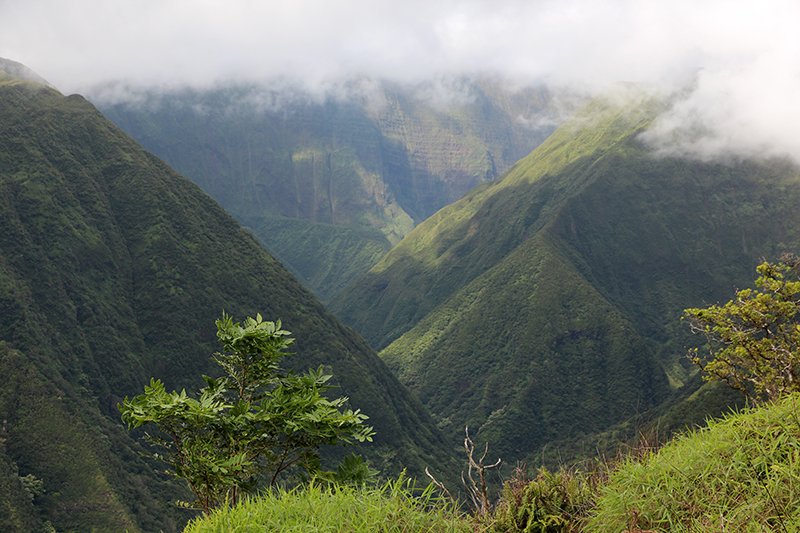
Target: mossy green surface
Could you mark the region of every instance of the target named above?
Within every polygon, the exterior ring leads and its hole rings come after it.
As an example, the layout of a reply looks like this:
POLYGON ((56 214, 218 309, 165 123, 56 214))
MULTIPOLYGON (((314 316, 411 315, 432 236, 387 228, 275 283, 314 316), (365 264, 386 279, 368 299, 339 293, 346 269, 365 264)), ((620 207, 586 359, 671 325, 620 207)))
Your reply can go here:
POLYGON ((215 372, 209 355, 217 350, 214 322, 224 310, 239 320, 260 313, 267 319, 280 319, 297 340, 295 354, 284 365, 302 370, 322 365, 334 375, 337 396, 349 396, 351 407, 367 414, 377 433, 374 445, 361 450, 375 467, 390 475, 404 466, 419 476, 426 464, 448 470, 455 462, 442 436, 418 400, 406 390, 360 337, 341 324, 227 213, 216 202, 113 125, 80 95, 65 96, 41 85, 3 76, 0 80, 0 339, 6 343, 9 365, 19 369, 5 371, 0 420, 8 420, 6 458, 18 467, 20 476, 31 474, 44 481, 45 496, 34 501, 38 522, 50 521, 57 531, 176 531, 187 517, 166 502, 183 496, 137 456, 141 446, 123 429, 116 406, 123 397, 138 394, 151 377, 161 378, 169 388, 195 390, 203 385, 201 374, 215 372), (32 379, 12 381, 24 369, 32 379))
POLYGON ((736 288, 748 285, 760 260, 800 248, 800 171, 788 161, 735 161, 725 164, 652 157, 638 136, 668 103, 629 87, 624 98, 598 98, 498 181, 480 185, 421 224, 366 275, 333 299, 329 307, 377 348, 389 365, 421 398, 454 441, 468 424, 478 429, 507 460, 536 460, 545 443, 605 431, 632 414, 650 412, 692 380, 694 370, 683 361, 686 347, 698 342, 680 320, 683 309, 729 299, 736 288))

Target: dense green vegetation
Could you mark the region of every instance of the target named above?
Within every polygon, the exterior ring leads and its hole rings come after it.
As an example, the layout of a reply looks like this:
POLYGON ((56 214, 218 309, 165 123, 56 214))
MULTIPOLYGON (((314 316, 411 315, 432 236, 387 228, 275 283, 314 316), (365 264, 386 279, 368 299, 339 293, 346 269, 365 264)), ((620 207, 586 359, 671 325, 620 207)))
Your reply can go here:
POLYGON ((679 532, 688 531, 795 531, 800 525, 800 509, 797 505, 800 487, 800 470, 797 465, 800 454, 800 421, 797 414, 799 398, 795 393, 773 405, 736 414, 710 423, 707 428, 680 437, 658 452, 622 466, 603 489, 590 530, 600 532, 616 532, 623 529, 679 532))
MULTIPOLYGON (((659 424, 652 425, 629 443, 618 442, 614 458, 598 457, 552 473, 542 466, 533 480, 519 463, 498 501, 492 506, 483 487, 475 486, 474 517, 461 519, 461 526, 499 533, 615 532, 752 531, 796 531, 800 524, 800 512, 797 508, 800 447, 800 418, 798 414, 799 392, 784 390, 773 395, 773 401, 713 420, 703 428, 685 432, 663 445, 658 436, 659 424)), ((766 360, 786 357, 785 351, 796 352, 796 347, 776 331, 797 329, 796 323, 789 327, 795 315, 794 282, 799 264, 796 256, 784 255, 781 263, 760 264, 756 284, 764 292, 745 289, 726 305, 687 310, 687 316, 702 320, 704 310, 714 318, 714 328, 691 327, 698 333, 707 335, 716 361, 725 362, 736 358, 724 355, 737 349, 756 351, 766 360), (732 330, 740 332, 735 336, 718 335, 732 330)), ((222 527, 263 527, 267 524, 291 524, 292 528, 336 529, 340 522, 336 518, 295 520, 295 513, 272 501, 267 505, 248 503, 234 513, 222 514, 198 524, 213 532, 222 527), (254 509, 270 508, 270 513, 253 513, 254 509)), ((473 444, 467 433, 465 446, 471 468, 468 479, 476 469, 482 484, 486 467, 482 457, 475 460, 473 444)), ((768 365, 748 368, 754 383, 768 383, 777 377, 773 367, 768 365)), ((366 523, 348 525, 348 529, 372 531, 373 524, 386 525, 382 514, 366 523)), ((307 494, 315 501, 328 498, 312 486, 307 494)), ((435 484, 449 497, 448 490, 434 480, 435 484)), ((739 388, 741 384, 731 379, 731 388, 739 388)), ((445 507, 434 507, 437 518, 445 507)), ((717 370, 706 364, 712 378, 717 370)))
POLYGON ((679 436, 659 449, 653 442, 641 441, 636 448, 624 450, 612 461, 597 461, 553 472, 543 468, 531 479, 519 468, 488 515, 478 518, 453 513, 453 508, 425 497, 414 498, 390 485, 391 490, 351 489, 323 490, 314 485, 290 492, 278 491, 194 521, 185 531, 192 533, 247 530, 348 531, 361 532, 384 531, 490 531, 494 533, 660 532, 735 531, 739 532, 794 531, 800 526, 800 510, 797 506, 800 475, 797 462, 800 457, 800 421, 797 414, 800 397, 795 393, 774 404, 732 413, 697 430, 679 436))
POLYGON ((336 395, 350 397, 349 406, 367 414, 378 435, 364 453, 372 466, 389 474, 405 466, 420 476, 425 465, 456 471, 450 448, 417 399, 409 394, 362 339, 340 323, 209 196, 143 149, 77 94, 66 97, 47 87, 0 73, 0 342, 0 362, 7 385, 0 390, 0 416, 4 441, 0 456, 0 467, 15 474, 3 487, 3 516, 26 532, 49 521, 57 531, 177 531, 189 516, 167 502, 190 497, 156 473, 155 464, 139 457, 142 447, 124 431, 116 406, 127 395, 138 394, 151 377, 160 376, 168 388, 193 390, 203 385, 200 374, 216 375, 210 355, 216 349, 213 324, 222 309, 237 316, 253 316, 259 312, 279 319, 297 335, 296 354, 284 359, 284 370, 319 368, 335 376, 336 395), (20 479, 41 480, 43 491, 27 502, 14 495, 20 479))
POLYGON ((378 230, 351 228, 301 219, 261 217, 251 219, 239 217, 243 226, 253 232, 272 255, 280 258, 284 265, 294 273, 304 286, 312 288, 323 298, 342 290, 353 278, 364 274, 373 266, 391 249, 392 245, 378 230))
MULTIPOLYGON (((747 284, 757 263, 798 247, 800 184, 796 167, 784 161, 732 161, 725 165, 650 157, 637 136, 665 103, 643 97, 626 107, 599 99, 500 180, 481 185, 421 225, 335 305, 361 327, 375 328, 370 340, 434 413, 438 426, 360 337, 342 325, 214 201, 116 128, 80 96, 65 97, 50 88, 0 73, 0 362, 5 385, 0 388, 0 529, 15 531, 178 531, 190 516, 168 503, 192 496, 156 470, 135 437, 125 432, 115 406, 157 375, 169 389, 197 389, 203 372, 215 378, 213 322, 223 309, 240 317, 262 313, 280 319, 299 339, 282 370, 316 368, 335 376, 336 396, 350 396, 349 407, 363 410, 376 430, 375 446, 358 450, 389 477, 403 465, 420 478, 426 464, 452 487, 460 469, 451 451, 468 423, 477 439, 491 442, 492 455, 540 466, 555 448, 581 445, 604 450, 632 431, 631 416, 647 412, 668 431, 700 421, 698 412, 720 411, 730 401, 680 362, 686 345, 697 345, 679 319, 684 308, 729 299, 735 287, 747 284)), ((383 491, 309 488, 250 502, 190 526, 213 530, 281 523, 288 527, 460 531, 479 526, 501 531, 560 531, 595 517, 595 528, 793 530, 800 520, 794 511, 798 424, 794 395, 781 403, 737 415, 671 443, 660 454, 638 453, 621 466, 608 462, 591 471, 541 471, 532 482, 510 483, 503 504, 481 522, 460 519, 429 501, 418 504, 392 484, 383 491)), ((269 232, 334 242, 345 250, 326 257, 378 256, 392 242, 380 226, 346 226, 273 214, 246 220, 254 233, 262 222, 269 232)), ((293 269, 304 276, 333 279, 335 271, 293 269)), ((313 243, 285 251, 309 259, 313 243)))
POLYGON ((280 372, 279 364, 294 341, 279 322, 263 321, 261 314, 246 319, 241 326, 225 313, 217 323, 217 338, 223 345, 223 351, 214 354, 214 360, 224 369, 224 375, 216 379, 204 375, 206 386, 201 389, 196 400, 184 391, 167 393, 160 380, 152 379, 143 394, 123 401, 119 408, 129 429, 153 424, 157 429, 145 437, 159 449, 152 457, 167 464, 170 474, 184 481, 195 496, 196 501, 185 505, 202 509, 206 515, 213 509, 231 504, 235 506, 242 495, 256 490, 262 481, 273 487, 280 474, 292 467, 301 467, 310 478, 320 473, 320 447, 324 445, 351 444, 373 440, 374 431, 363 423, 369 418, 357 410, 344 409, 347 398, 330 399, 325 395, 331 375, 323 375, 322 369, 300 374, 280 372))
POLYGON ((764 258, 776 259, 782 252, 800 247, 800 173, 795 165, 782 160, 711 163, 652 157, 638 136, 667 103, 631 88, 622 88, 623 96, 596 99, 499 180, 479 186, 423 223, 367 274, 331 302, 331 309, 376 347, 392 370, 415 392, 454 441, 467 424, 501 456, 538 464, 544 444, 558 439, 576 441, 607 430, 632 415, 660 409, 689 395, 699 386, 684 349, 699 343, 679 320, 685 308, 730 298, 735 288, 749 283, 755 267, 764 258))
POLYGON ((390 249, 422 221, 476 185, 495 178, 539 144, 553 129, 549 122, 539 124, 536 120, 548 116, 551 93, 542 88, 513 91, 498 80, 482 79, 407 86, 358 79, 324 97, 308 94, 297 88, 274 88, 259 86, 234 86, 205 91, 185 90, 165 94, 157 91, 134 92, 121 102, 100 92, 94 99, 104 114, 148 149, 195 182, 252 231, 259 240, 325 302, 351 280, 365 273, 390 249))

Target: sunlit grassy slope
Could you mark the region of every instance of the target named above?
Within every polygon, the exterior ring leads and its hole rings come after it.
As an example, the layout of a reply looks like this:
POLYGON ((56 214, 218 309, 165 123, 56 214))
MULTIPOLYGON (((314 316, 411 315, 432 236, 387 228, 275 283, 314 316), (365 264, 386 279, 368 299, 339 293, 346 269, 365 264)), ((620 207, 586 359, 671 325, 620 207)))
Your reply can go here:
POLYGON ((152 376, 163 379, 168 387, 193 391, 204 385, 200 374, 215 372, 209 356, 217 349, 214 321, 225 310, 238 320, 261 313, 268 319, 280 319, 297 340, 295 354, 283 361, 301 371, 321 365, 334 374, 335 394, 350 397, 350 407, 366 412, 377 433, 375 444, 361 451, 388 476, 406 466, 418 476, 426 464, 444 470, 455 461, 431 418, 359 336, 341 324, 210 197, 135 142, 78 95, 65 97, 54 90, 0 73, 0 365, 4 382, 0 392, 0 469, 14 473, 9 482, 0 483, 0 518, 14 530, 33 531, 49 521, 58 531, 176 531, 187 517, 167 502, 183 494, 139 456, 140 445, 122 426, 116 406, 124 396, 139 394, 152 376), (21 479, 28 475, 43 483, 43 491, 29 501, 16 497, 21 479))
POLYGON ((800 172, 786 161, 743 161, 721 164, 652 157, 638 136, 668 103, 628 86, 617 95, 596 99, 499 180, 476 187, 455 204, 443 209, 419 226, 366 275, 333 300, 331 308, 379 350, 390 367, 415 391, 454 440, 468 423, 507 458, 536 460, 538 451, 553 439, 577 439, 603 430, 633 414, 647 412, 691 380, 691 370, 682 363, 685 347, 695 341, 680 320, 683 308, 729 299, 735 288, 749 283, 758 262, 800 247, 800 172))
POLYGON ((345 487, 332 491, 313 486, 288 492, 282 490, 247 501, 233 509, 220 509, 210 516, 196 519, 186 528, 185 533, 204 533, 238 531, 292 531, 314 533, 322 532, 383 533, 466 533, 473 531, 471 523, 462 516, 453 512, 452 506, 442 504, 430 490, 421 495, 419 490, 412 491, 406 483, 392 482, 380 488, 353 488, 345 487))
POLYGON ((413 498, 404 484, 389 484, 378 490, 372 488, 323 490, 317 485, 289 492, 279 491, 246 501, 234 508, 221 509, 191 522, 185 533, 203 533, 237 531, 380 532, 413 533, 417 532, 484 531, 498 533, 551 532, 569 531, 582 532, 735 532, 796 531, 800 524, 800 508, 796 505, 800 494, 798 395, 793 395, 778 402, 733 413, 709 422, 704 428, 682 434, 660 448, 642 440, 635 449, 622 449, 615 460, 596 461, 554 472, 541 469, 535 477, 526 479, 521 472, 508 483, 489 514, 480 518, 456 515, 429 497, 430 492, 413 498))
POLYGON ((798 408, 800 399, 795 395, 786 398, 776 404, 728 416, 721 420, 711 422, 707 428, 683 435, 656 453, 623 466, 614 474, 601 493, 590 530, 598 532, 639 531, 667 531, 671 532, 718 531, 758 532, 765 531, 796 531, 800 525, 800 450, 798 408))

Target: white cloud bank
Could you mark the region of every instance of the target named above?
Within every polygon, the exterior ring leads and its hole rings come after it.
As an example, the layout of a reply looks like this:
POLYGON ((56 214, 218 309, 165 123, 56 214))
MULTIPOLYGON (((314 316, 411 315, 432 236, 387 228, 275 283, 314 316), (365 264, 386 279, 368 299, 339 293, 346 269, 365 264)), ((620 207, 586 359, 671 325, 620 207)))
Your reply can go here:
POLYGON ((520 84, 543 83, 596 89, 617 81, 656 83, 666 87, 681 87, 692 81, 694 89, 657 126, 658 139, 671 139, 670 149, 703 158, 735 151, 749 154, 792 155, 800 160, 800 34, 800 5, 795 1, 737 0, 280 0, 0 0, 0 56, 23 62, 65 92, 84 92, 95 84, 118 79, 139 85, 178 86, 208 86, 220 81, 285 79, 313 88, 355 74, 408 82, 464 73, 498 73, 520 84))

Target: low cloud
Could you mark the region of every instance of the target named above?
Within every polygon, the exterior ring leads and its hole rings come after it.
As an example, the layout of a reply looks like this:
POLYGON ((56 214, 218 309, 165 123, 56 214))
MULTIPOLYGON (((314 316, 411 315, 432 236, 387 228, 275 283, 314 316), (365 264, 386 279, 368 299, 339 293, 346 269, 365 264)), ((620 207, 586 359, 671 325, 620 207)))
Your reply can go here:
POLYGON ((800 37, 795 26, 800 17, 800 4, 785 0, 674 0, 668 3, 654 0, 400 0, 296 0, 289 2, 274 0, 129 0, 120 3, 103 0, 0 0, 0 55, 24 63, 66 93, 104 90, 107 97, 135 98, 142 88, 172 90, 182 87, 207 88, 234 82, 283 87, 252 94, 266 109, 278 105, 290 86, 310 96, 335 94, 366 99, 373 106, 381 106, 381 95, 374 80, 391 80, 420 86, 419 97, 438 106, 467 101, 471 95, 455 82, 462 76, 498 74, 520 87, 542 84, 590 94, 614 82, 654 83, 680 96, 670 112, 657 121, 649 140, 657 150, 701 158, 716 158, 732 153, 800 156, 797 114, 800 109, 800 37))
POLYGON ((790 57, 782 58, 777 54, 757 58, 733 68, 704 69, 697 73, 696 83, 679 95, 670 110, 659 117, 644 138, 659 154, 693 158, 705 161, 760 157, 790 157, 800 162, 800 88, 800 65, 790 57))

